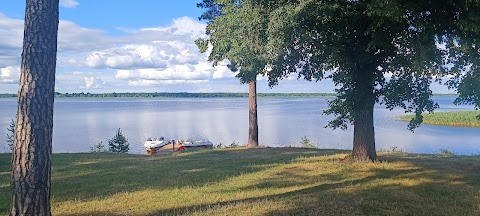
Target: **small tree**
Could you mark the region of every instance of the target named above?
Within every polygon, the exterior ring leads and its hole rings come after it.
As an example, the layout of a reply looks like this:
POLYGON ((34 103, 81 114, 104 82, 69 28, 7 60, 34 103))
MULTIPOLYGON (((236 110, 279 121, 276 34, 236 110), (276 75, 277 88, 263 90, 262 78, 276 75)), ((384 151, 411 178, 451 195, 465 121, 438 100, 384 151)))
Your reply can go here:
POLYGON ((92 150, 89 152, 95 153, 102 152, 106 152, 107 150, 106 151, 105 146, 102 141, 99 142, 93 146, 89 148, 92 150))
POLYGON ((116 134, 113 138, 108 141, 109 145, 109 150, 110 152, 123 153, 127 153, 129 150, 129 145, 128 141, 124 135, 123 134, 120 128, 119 128, 116 133, 116 134))
POLYGON ((14 135, 15 127, 16 123, 15 120, 12 119, 10 124, 8 128, 7 129, 8 132, 5 137, 5 141, 10 148, 11 150, 14 142, 14 135))
POLYGON ((317 148, 317 146, 313 143, 305 136, 303 137, 301 137, 301 141, 300 143, 302 148, 317 148))

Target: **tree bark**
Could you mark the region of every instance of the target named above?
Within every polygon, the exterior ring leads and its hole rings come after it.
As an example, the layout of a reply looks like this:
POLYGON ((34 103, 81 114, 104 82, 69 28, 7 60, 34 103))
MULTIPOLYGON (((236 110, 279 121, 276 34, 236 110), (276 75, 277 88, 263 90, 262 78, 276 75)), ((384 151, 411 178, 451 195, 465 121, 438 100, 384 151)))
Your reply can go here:
POLYGON ((257 109, 257 104, 256 85, 256 81, 253 81, 249 82, 249 135, 247 147, 258 147, 258 130, 257 109))
POLYGON ((20 83, 18 97, 17 125, 15 131, 12 159, 11 186, 11 215, 51 215, 50 198, 52 140, 54 93, 57 43, 59 0, 26 0, 25 23, 20 83))
POLYGON ((357 110, 355 113, 354 129, 353 148, 352 156, 354 161, 358 162, 367 161, 375 161, 377 157, 376 154, 375 143, 374 122, 373 117, 374 109, 374 105, 372 104, 370 105, 365 105, 361 110, 357 110))

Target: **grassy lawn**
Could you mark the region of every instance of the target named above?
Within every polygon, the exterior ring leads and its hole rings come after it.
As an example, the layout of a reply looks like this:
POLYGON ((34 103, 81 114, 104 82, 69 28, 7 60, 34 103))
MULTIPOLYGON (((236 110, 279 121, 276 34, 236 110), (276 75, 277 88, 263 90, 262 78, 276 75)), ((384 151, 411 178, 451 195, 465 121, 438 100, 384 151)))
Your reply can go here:
MULTIPOLYGON (((480 111, 453 111, 451 112, 438 112, 430 114, 424 114, 423 123, 427 124, 440 125, 452 126, 461 127, 480 127, 480 120, 477 119, 476 116, 480 115, 480 111)), ((407 115, 402 117, 401 115, 400 120, 406 121, 410 121, 415 115, 407 115)))
MULTIPOLYGON (((272 215, 480 215, 480 156, 459 156, 423 155, 400 153, 379 153, 382 163, 354 164, 340 160, 349 152, 334 150, 300 149, 288 148, 267 148, 265 149, 228 149, 197 151, 170 155, 145 156, 141 155, 123 155, 103 153, 67 154, 54 154, 53 159, 52 198, 53 215, 272 215)), ((7 214, 9 203, 9 169, 10 155, 0 153, 0 214, 7 214)))

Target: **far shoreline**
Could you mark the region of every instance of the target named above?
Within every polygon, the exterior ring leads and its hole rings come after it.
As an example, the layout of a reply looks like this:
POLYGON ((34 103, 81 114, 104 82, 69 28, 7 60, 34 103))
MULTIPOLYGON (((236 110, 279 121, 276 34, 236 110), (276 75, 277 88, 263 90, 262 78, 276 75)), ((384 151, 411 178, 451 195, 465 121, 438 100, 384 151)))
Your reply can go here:
MULTIPOLYGON (((155 92, 151 93, 145 92, 133 92, 115 93, 117 92, 109 93, 86 93, 82 92, 78 93, 63 93, 55 92, 55 98, 247 98, 249 93, 235 92, 226 92, 204 93, 178 92, 155 92)), ((318 97, 335 97, 338 95, 335 93, 257 93, 257 97, 280 98, 295 98, 318 97)), ((16 98, 18 94, 4 93, 0 93, 0 98, 16 98)), ((433 97, 455 97, 459 95, 453 94, 434 94, 433 97)))

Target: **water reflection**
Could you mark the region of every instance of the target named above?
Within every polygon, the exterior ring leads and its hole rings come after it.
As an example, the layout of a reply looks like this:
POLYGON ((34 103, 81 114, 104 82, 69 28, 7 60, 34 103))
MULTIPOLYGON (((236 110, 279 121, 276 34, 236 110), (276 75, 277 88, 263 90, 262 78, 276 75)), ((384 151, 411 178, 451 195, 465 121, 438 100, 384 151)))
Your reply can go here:
MULTIPOLYGON (((57 99, 55 106, 53 152, 88 152, 93 145, 101 141, 108 147, 107 140, 115 135, 116 129, 121 128, 131 144, 130 148, 132 153, 143 153, 143 143, 147 138, 164 136, 170 139, 208 138, 215 144, 228 145, 234 141, 244 145, 248 137, 248 98, 225 98, 203 99, 190 98, 174 99, 110 98, 108 99, 57 99)), ((351 149, 353 136, 352 129, 346 131, 323 128, 332 117, 322 115, 322 110, 327 108, 326 98, 258 98, 259 140, 261 145, 276 146, 298 145, 304 135, 321 148, 332 148, 351 149)), ((403 110, 397 109, 390 111, 379 105, 375 109, 376 144, 378 149, 389 149, 395 147, 411 152, 426 153, 438 153, 443 148, 458 154, 480 154, 479 128, 456 128, 440 126, 423 125, 413 133, 407 131, 407 123, 396 120, 397 116, 404 114, 403 110)), ((16 100, 8 99, 0 99, 0 125, 5 133, 9 123, 16 113, 16 100)), ((452 106, 453 98, 437 98, 442 110, 471 110, 472 106, 452 106)), ((8 152, 4 139, 0 139, 0 151, 8 152)))

